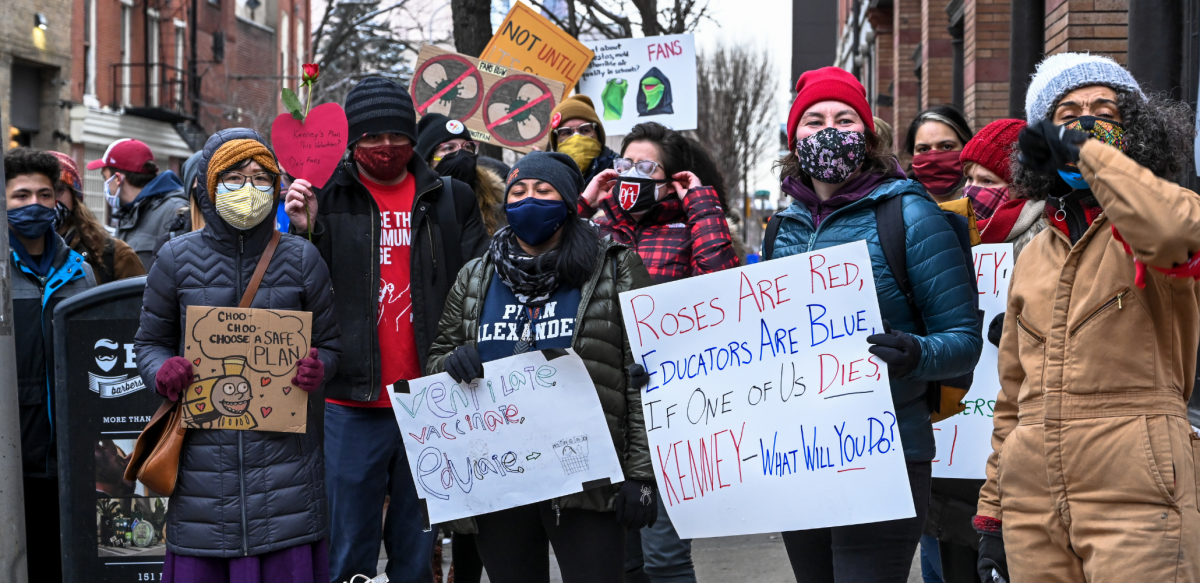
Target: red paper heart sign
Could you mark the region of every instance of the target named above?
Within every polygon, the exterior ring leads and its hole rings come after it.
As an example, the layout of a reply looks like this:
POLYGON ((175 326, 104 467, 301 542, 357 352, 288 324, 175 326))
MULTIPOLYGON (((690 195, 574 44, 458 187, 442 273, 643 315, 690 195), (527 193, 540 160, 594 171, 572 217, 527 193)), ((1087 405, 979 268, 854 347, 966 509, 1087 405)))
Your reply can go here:
POLYGON ((264 418, 268 417, 273 410, 273 408, 271 407, 261 407, 260 411, 261 411, 263 418, 264 418))
POLYGON ((346 150, 348 131, 347 119, 341 106, 335 103, 327 103, 312 108, 303 123, 297 120, 289 113, 280 114, 272 124, 271 140, 276 155, 284 170, 292 176, 306 180, 319 188, 323 187, 332 175, 346 150))
POLYGON ((262 386, 264 387, 270 384, 272 380, 271 378, 267 377, 263 377, 260 381, 262 386))
POLYGON ((283 389, 282 389, 285 395, 289 395, 292 388, 291 386, 284 386, 283 389))

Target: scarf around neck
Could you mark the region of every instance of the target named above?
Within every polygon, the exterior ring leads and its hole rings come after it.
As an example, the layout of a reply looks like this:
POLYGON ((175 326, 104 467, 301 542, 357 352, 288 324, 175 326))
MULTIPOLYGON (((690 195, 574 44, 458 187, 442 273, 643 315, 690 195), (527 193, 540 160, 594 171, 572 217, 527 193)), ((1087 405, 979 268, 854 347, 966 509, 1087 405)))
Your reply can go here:
POLYGON ((519 301, 526 306, 539 306, 547 301, 556 290, 559 284, 557 268, 559 249, 553 249, 538 256, 531 256, 521 248, 510 226, 505 226, 492 237, 489 252, 496 267, 496 271, 502 282, 507 285, 519 301))

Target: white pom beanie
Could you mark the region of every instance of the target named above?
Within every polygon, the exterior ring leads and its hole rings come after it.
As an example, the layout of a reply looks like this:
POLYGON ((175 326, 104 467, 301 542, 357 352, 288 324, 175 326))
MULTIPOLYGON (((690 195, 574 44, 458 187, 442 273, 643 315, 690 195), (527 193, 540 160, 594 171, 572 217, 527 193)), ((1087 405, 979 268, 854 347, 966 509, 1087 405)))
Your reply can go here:
POLYGON ((1062 96, 1075 89, 1090 85, 1102 85, 1135 93, 1145 99, 1145 95, 1136 81, 1126 69, 1110 58, 1086 53, 1060 53, 1046 58, 1039 64, 1030 84, 1026 96, 1026 110, 1027 122, 1032 125, 1051 115, 1051 109, 1062 96))

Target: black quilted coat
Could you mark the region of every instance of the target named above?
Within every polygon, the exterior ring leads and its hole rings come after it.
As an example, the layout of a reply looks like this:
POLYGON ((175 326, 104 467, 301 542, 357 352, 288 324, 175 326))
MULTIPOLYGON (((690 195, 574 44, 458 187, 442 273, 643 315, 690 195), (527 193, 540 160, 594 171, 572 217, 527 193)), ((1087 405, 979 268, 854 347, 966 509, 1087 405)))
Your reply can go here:
MULTIPOLYGON (((641 391, 631 387, 628 381, 628 367, 634 362, 624 329, 619 304, 618 293, 653 285, 648 272, 638 254, 607 238, 600 241, 597 251, 599 257, 591 277, 582 288, 572 347, 583 360, 596 389, 609 430, 626 478, 653 482, 654 477, 641 403, 641 391)), ((466 264, 460 272, 446 302, 438 333, 430 354, 427 373, 443 372, 445 357, 458 346, 475 343, 485 296, 496 269, 489 253, 466 264)), ((613 495, 617 489, 615 485, 609 488, 596 488, 552 500, 556 508, 579 508, 596 511, 611 511, 613 495)), ((472 532, 474 527, 465 521, 456 521, 450 528, 460 532, 472 532)))
MULTIPOLYGON (((176 488, 168 503, 167 547, 178 555, 227 558, 256 555, 321 540, 328 534, 322 439, 321 390, 311 394, 306 434, 221 430, 188 430, 184 443, 176 488)), ((201 207, 208 225, 203 229, 172 239, 163 245, 148 277, 140 323, 135 342, 139 371, 147 386, 155 386, 156 372, 166 359, 182 354, 187 305, 236 307, 275 228, 271 218, 249 230, 238 231, 218 216, 209 200, 201 207)), ((301 237, 283 234, 251 307, 312 312, 312 345, 318 349, 327 380, 336 373, 341 347, 329 272, 317 249, 301 237)))

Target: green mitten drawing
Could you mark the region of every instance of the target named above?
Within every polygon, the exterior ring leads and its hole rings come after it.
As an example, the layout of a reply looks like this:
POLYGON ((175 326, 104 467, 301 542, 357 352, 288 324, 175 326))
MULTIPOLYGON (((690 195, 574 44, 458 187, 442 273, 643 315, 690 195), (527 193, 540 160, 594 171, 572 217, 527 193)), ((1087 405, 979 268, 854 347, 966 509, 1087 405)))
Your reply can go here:
POLYGON ((623 100, 628 88, 628 83, 625 79, 615 78, 609 78, 601 95, 604 108, 603 118, 606 120, 620 120, 623 114, 623 100))

